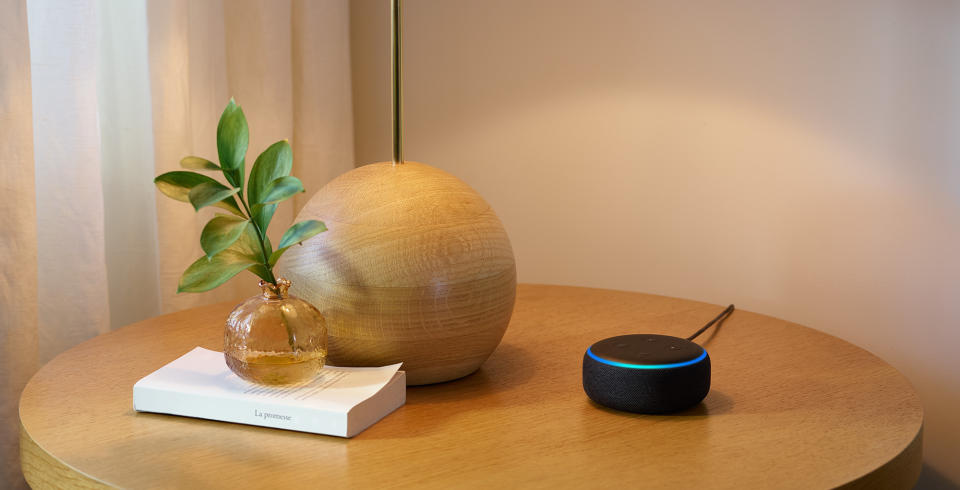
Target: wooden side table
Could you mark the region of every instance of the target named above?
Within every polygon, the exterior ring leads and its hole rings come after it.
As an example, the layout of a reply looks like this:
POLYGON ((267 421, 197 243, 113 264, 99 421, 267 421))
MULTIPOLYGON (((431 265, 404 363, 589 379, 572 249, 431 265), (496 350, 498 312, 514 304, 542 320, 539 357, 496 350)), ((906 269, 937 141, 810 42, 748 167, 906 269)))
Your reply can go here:
POLYGON ((22 394, 20 405, 22 465, 26 479, 34 487, 210 488, 214 487, 489 488, 555 487, 620 488, 819 488, 843 486, 869 488, 910 488, 920 473, 923 412, 917 395, 903 376, 880 359, 849 343, 805 327, 747 311, 736 311, 719 330, 707 332, 697 340, 709 350, 713 364, 713 389, 702 404, 677 415, 650 416, 621 413, 592 404, 582 391, 580 375, 582 353, 592 342, 613 335, 642 332, 687 336, 719 312, 722 307, 685 300, 627 292, 558 286, 520 285, 514 318, 501 345, 477 373, 454 382, 408 389, 408 404, 353 439, 347 439, 157 414, 136 413, 132 408, 132 386, 138 379, 198 345, 219 351, 224 317, 234 305, 225 303, 153 318, 92 339, 58 356, 35 375, 22 394))

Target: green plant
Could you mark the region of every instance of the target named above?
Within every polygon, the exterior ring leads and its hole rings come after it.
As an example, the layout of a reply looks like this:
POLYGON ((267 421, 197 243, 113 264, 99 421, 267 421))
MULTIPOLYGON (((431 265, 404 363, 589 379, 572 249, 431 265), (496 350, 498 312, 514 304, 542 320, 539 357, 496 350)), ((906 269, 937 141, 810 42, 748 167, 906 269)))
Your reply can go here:
POLYGON ((191 203, 196 210, 213 205, 232 213, 215 215, 203 228, 200 240, 205 255, 189 266, 180 278, 177 292, 202 292, 215 288, 245 269, 276 285, 273 267, 282 254, 290 247, 326 230, 324 223, 314 219, 293 224, 283 235, 277 249, 273 249, 267 234, 267 229, 279 203, 305 190, 300 180, 290 175, 292 167, 292 151, 287 139, 274 143, 258 156, 252 167, 244 196, 245 157, 249 140, 248 124, 242 110, 232 98, 222 114, 217 129, 217 146, 220 166, 202 157, 188 156, 179 162, 184 169, 222 172, 228 186, 201 173, 185 170, 165 173, 155 178, 154 183, 163 194, 176 200, 191 203))

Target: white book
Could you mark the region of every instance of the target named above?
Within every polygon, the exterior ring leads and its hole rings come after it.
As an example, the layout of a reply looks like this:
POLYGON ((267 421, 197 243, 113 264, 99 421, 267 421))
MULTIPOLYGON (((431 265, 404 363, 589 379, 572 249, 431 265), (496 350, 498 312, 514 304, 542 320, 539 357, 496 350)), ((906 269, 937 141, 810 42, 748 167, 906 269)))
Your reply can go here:
POLYGON ((184 416, 346 437, 352 437, 378 421, 405 403, 406 388, 405 373, 399 370, 400 364, 374 368, 324 367, 314 381, 292 387, 272 387, 250 383, 236 376, 226 365, 222 353, 198 347, 138 381, 133 388, 134 410, 184 416))

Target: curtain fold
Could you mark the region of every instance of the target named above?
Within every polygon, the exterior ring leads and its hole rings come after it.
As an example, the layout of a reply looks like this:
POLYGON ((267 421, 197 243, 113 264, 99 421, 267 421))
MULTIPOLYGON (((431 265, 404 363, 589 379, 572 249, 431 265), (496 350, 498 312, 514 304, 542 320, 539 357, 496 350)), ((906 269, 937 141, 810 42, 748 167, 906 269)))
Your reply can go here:
POLYGON ((91 337, 109 330, 109 301, 107 292, 100 135, 99 130, 97 74, 99 59, 97 34, 99 25, 95 0, 72 0, 61 2, 27 2, 33 99, 33 146, 36 177, 38 317, 40 363, 44 363, 63 350, 91 337))
POLYGON ((160 295, 157 235, 157 212, 153 179, 155 175, 153 156, 154 152, 148 59, 146 5, 143 0, 111 1, 106 8, 99 8, 98 104, 101 154, 101 171, 104 205, 104 231, 111 328, 115 328, 160 313, 160 295))
POLYGON ((293 198, 294 211, 299 212, 311 195, 325 183, 355 167, 351 64, 350 50, 343 47, 350 46, 350 4, 346 1, 329 1, 295 0, 292 6, 292 47, 293 131, 294 173, 304 182, 307 192, 293 198))
POLYGON ((294 152, 294 174, 301 178, 308 192, 278 208, 270 234, 276 242, 312 193, 354 165, 348 20, 349 0, 293 1, 245 0, 124 0, 0 0, 0 221, 0 481, 24 486, 17 456, 19 394, 31 375, 51 357, 92 336, 158 314, 225 300, 237 301, 258 291, 255 277, 245 272, 214 291, 201 294, 175 294, 180 273, 201 254, 199 232, 214 212, 167 199, 153 190, 152 177, 179 168, 179 159, 190 154, 216 160, 216 128, 220 113, 232 96, 244 109, 252 132, 246 163, 248 173, 257 155, 276 140, 290 139, 294 152))
MULTIPOLYGON (((225 6, 222 1, 205 1, 172 0, 147 2, 149 76, 152 102, 155 175, 180 169, 179 162, 183 156, 194 155, 217 161, 216 126, 221 112, 231 96, 227 75, 225 6)), ((162 312, 168 312, 249 295, 255 292, 252 279, 243 273, 212 292, 197 294, 176 294, 179 277, 187 266, 203 254, 198 238, 204 224, 215 214, 211 207, 197 212, 188 204, 172 200, 158 193, 155 196, 159 258, 159 290, 162 312)), ((251 143, 256 141, 259 123, 251 118, 247 101, 237 96, 237 101, 244 109, 251 127, 251 143)), ((248 153, 247 167, 253 165, 248 153)))
POLYGON ((18 429, 17 420, 19 393, 38 365, 37 298, 37 243, 31 81, 26 5, 25 0, 0 0, 0 136, 0 231, 0 341, 0 421, 0 481, 11 482, 12 486, 24 485, 18 462, 18 429))

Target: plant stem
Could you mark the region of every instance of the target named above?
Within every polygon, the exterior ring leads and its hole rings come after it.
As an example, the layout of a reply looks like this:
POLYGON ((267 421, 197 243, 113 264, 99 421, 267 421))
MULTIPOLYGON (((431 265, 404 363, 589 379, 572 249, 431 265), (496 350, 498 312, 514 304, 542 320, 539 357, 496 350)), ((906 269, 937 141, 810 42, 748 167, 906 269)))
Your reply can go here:
MULTIPOLYGON (((239 199, 245 210, 250 221, 254 226, 258 236, 258 240, 264 260, 263 264, 269 277, 268 281, 277 286, 277 281, 272 271, 272 268, 269 263, 269 256, 266 249, 265 240, 265 230, 261 231, 258 225, 254 219, 244 197, 242 187, 238 193, 239 199)), ((288 338, 288 342, 292 352, 296 353, 298 350, 296 346, 295 337, 289 323, 284 314, 281 308, 280 313, 288 338)), ((277 288, 278 296, 282 299, 279 293, 279 288, 277 288)))
POLYGON ((254 219, 244 197, 242 187, 238 193, 239 200, 243 206, 247 216, 257 232, 258 240, 261 250, 262 256, 264 260, 263 263, 268 275, 268 281, 276 285, 276 279, 272 272, 272 268, 269 263, 269 256, 267 252, 265 242, 266 230, 262 230, 254 219))

